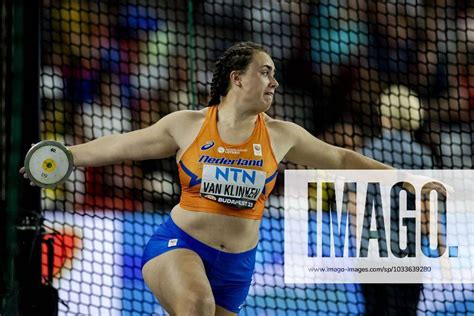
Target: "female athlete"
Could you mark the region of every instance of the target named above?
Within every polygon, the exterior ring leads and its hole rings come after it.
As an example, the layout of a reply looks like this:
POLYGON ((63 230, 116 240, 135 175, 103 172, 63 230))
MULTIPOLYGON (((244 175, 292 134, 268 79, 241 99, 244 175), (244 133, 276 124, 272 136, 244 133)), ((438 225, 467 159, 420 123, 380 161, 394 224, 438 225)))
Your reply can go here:
POLYGON ((217 61, 211 88, 211 99, 206 109, 193 111, 189 110, 173 112, 149 127, 124 134, 108 136, 86 143, 69 147, 76 167, 109 165, 129 160, 155 159, 176 156, 181 184, 181 202, 173 208, 169 220, 158 227, 145 249, 142 261, 143 279, 166 311, 173 315, 234 315, 239 312, 249 291, 255 263, 256 246, 259 238, 259 227, 265 203, 275 183, 278 164, 282 159, 312 168, 329 169, 386 169, 390 167, 352 151, 323 143, 297 124, 274 119, 265 114, 272 104, 275 92, 279 85, 275 77, 275 65, 270 56, 262 46, 251 42, 243 42, 230 47, 217 61))

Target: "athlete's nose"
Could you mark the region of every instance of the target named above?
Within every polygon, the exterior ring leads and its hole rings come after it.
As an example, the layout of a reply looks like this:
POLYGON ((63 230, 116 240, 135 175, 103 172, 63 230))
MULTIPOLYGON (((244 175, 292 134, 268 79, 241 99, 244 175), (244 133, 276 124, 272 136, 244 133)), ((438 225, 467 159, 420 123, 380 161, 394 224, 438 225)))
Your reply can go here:
POLYGON ((275 77, 272 77, 270 82, 270 86, 275 89, 279 86, 279 84, 275 77))

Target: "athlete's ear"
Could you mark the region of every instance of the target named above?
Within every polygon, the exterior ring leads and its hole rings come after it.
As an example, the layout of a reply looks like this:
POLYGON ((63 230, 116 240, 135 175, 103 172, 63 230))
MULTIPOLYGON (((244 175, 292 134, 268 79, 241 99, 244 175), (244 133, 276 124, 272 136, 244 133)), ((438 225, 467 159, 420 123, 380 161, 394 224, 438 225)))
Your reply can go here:
POLYGON ((242 87, 241 78, 241 72, 235 70, 230 73, 230 82, 235 85, 239 87, 242 87))

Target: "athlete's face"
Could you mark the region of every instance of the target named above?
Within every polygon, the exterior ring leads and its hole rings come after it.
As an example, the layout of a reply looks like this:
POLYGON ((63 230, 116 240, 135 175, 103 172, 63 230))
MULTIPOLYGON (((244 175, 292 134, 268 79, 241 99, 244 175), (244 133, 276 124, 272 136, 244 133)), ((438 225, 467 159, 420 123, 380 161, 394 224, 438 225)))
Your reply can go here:
POLYGON ((254 54, 253 58, 246 71, 242 74, 240 79, 241 83, 241 92, 244 99, 249 101, 247 104, 258 104, 260 110, 266 111, 271 106, 276 88, 280 85, 275 78, 275 66, 270 56, 263 52, 258 52, 254 54))

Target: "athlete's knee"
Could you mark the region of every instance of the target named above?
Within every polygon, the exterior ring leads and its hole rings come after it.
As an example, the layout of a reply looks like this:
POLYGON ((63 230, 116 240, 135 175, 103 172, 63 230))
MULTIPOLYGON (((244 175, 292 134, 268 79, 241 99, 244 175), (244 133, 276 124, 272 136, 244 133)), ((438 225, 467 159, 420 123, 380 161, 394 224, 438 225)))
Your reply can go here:
POLYGON ((215 314, 215 301, 212 293, 203 292, 199 291, 190 291, 184 295, 183 294, 182 300, 179 301, 179 305, 177 307, 177 315, 203 315, 203 316, 215 314))

